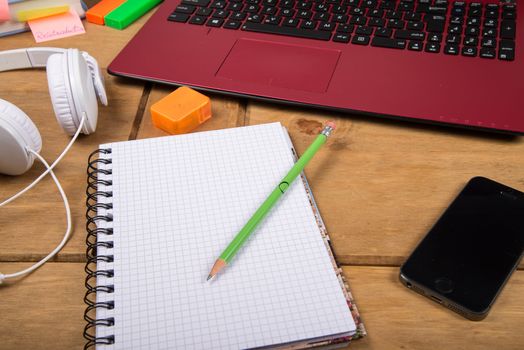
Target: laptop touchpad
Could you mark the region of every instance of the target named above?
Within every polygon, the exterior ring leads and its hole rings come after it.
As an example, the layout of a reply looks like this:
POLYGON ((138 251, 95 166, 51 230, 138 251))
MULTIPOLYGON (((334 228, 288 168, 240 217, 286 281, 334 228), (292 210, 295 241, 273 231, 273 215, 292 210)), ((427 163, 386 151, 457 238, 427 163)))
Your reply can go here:
POLYGON ((326 49, 246 39, 238 39, 215 75, 219 77, 233 80, 313 92, 325 92, 331 79, 341 52, 337 50, 326 49))

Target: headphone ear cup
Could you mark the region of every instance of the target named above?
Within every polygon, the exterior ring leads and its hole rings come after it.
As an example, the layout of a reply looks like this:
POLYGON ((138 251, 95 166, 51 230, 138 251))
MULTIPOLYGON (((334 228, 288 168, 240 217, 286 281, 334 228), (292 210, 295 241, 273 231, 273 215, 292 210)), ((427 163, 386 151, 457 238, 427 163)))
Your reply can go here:
POLYGON ((27 152, 27 147, 39 153, 42 147, 42 140, 39 132, 35 125, 27 115, 20 109, 14 105, 4 100, 0 99, 0 173, 11 175, 18 175, 23 173, 29 169, 32 165, 34 160, 33 156, 27 152))
POLYGON ((66 133, 71 136, 74 135, 78 127, 74 120, 75 109, 70 85, 68 75, 67 54, 54 54, 48 57, 46 70, 50 96, 57 121, 66 133))

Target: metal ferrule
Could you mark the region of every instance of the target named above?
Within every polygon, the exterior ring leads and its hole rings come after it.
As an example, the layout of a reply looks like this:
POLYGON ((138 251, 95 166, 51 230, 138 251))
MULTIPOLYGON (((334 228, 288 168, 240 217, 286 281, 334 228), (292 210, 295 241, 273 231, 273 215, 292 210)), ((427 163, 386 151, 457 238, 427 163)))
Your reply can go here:
POLYGON ((324 136, 329 137, 333 130, 334 129, 330 126, 325 126, 323 130, 322 129, 321 134, 326 135, 324 136))

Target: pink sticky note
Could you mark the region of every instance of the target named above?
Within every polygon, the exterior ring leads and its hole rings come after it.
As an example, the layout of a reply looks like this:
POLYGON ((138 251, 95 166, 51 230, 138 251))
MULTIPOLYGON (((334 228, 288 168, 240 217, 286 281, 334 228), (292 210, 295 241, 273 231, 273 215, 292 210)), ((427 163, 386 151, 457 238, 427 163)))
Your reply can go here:
POLYGON ((70 11, 66 13, 28 21, 28 23, 35 38, 36 42, 43 42, 67 37, 85 33, 85 30, 78 14, 74 9, 70 9, 70 11))
POLYGON ((0 21, 5 21, 10 19, 10 14, 8 4, 8 0, 0 0, 0 21))

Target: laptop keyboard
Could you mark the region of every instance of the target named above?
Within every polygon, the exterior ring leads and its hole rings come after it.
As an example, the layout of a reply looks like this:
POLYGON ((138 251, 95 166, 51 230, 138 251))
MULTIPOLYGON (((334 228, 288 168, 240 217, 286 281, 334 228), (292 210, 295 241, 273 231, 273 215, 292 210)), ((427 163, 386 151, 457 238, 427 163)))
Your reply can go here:
POLYGON ((229 30, 239 30, 336 42, 342 44, 360 45, 401 50, 421 51, 434 54, 458 55, 511 61, 515 59, 516 13, 516 3, 512 1, 503 1, 499 4, 484 4, 476 2, 437 0, 244 0, 183 0, 168 18, 169 21, 212 27, 219 27, 229 30))

